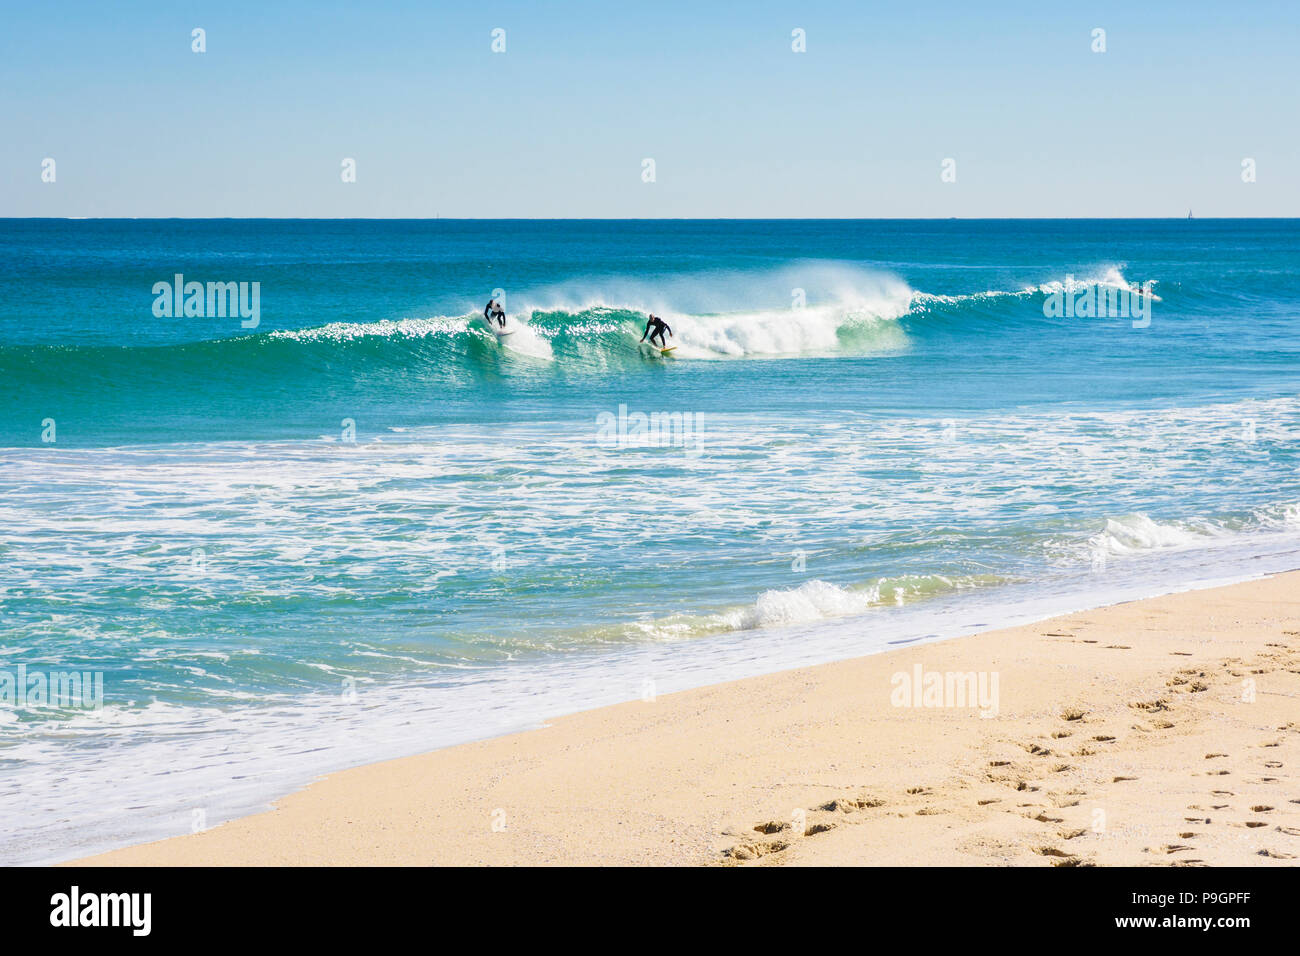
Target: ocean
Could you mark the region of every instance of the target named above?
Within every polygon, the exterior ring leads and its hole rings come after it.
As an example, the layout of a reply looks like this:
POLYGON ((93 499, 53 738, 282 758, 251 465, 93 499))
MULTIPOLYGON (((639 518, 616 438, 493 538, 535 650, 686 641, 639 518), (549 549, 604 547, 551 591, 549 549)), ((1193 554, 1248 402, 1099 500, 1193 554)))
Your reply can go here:
POLYGON ((539 725, 564 712, 1034 619, 1065 611, 1300 567, 1300 220, 768 221, 0 220, 0 860, 39 864, 212 825, 257 809, 324 772, 539 725), (637 345, 649 310, 666 318, 678 348, 667 358, 637 345), (479 317, 495 295, 519 330, 499 342, 479 317), (60 673, 86 675, 84 700, 54 693, 60 673))

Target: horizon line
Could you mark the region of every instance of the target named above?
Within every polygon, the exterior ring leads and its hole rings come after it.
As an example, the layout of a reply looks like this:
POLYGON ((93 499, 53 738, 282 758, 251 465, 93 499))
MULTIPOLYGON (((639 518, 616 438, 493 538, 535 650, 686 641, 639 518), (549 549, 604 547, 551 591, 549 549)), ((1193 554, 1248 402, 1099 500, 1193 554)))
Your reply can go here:
POLYGON ((356 221, 425 222, 447 221, 454 222, 782 222, 937 222, 954 221, 977 222, 1033 222, 1056 221, 1072 222, 1133 221, 1297 221, 1300 216, 1220 216, 1064 217, 1060 216, 998 217, 923 216, 919 217, 553 217, 405 217, 379 216, 373 217, 281 216, 0 216, 0 221, 186 221, 194 222, 253 221, 352 222, 356 221))

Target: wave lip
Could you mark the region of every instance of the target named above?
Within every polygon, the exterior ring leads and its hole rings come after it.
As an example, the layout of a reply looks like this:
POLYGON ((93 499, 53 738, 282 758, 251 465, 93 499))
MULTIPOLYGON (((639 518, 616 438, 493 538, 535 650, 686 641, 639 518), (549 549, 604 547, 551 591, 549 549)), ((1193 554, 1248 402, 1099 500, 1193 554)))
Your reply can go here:
MULTIPOLYGON (((378 322, 360 323, 340 322, 294 330, 278 330, 265 333, 266 337, 273 340, 282 339, 298 342, 317 342, 321 341, 346 342, 370 338, 390 339, 411 338, 423 338, 442 335, 456 336, 468 331, 467 317, 437 316, 421 319, 383 320, 378 322)), ((253 340, 259 336, 250 336, 253 340)))
POLYGON ((1032 294, 1037 293, 1047 296, 1065 294, 1070 295, 1094 289, 1117 289, 1123 292, 1148 296, 1154 301, 1163 301, 1152 290, 1159 280, 1150 279, 1130 281, 1124 274, 1122 265, 1106 265, 1082 278, 1067 275, 1064 280, 1051 280, 1035 286, 1026 287, 1022 292, 1032 294))
POLYGON ((660 315, 674 329, 678 358, 742 358, 891 350, 905 346, 907 338, 898 322, 910 309, 914 290, 896 276, 849 263, 807 261, 756 273, 718 271, 653 277, 611 277, 582 279, 538 290, 523 297, 525 314, 534 327, 542 326, 554 341, 587 336, 609 350, 621 350, 640 339, 648 313, 660 315))

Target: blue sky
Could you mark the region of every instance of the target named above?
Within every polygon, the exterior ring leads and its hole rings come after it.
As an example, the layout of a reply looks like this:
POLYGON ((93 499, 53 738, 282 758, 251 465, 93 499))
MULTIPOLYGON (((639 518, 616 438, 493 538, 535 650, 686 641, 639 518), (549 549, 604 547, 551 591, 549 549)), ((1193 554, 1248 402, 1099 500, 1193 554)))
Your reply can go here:
POLYGON ((7 0, 0 47, 0 216, 739 217, 1182 216, 1300 216, 1300 3, 987 3, 816 3, 604 2, 452 3, 224 2, 19 4, 7 0), (340 181, 343 158, 357 160, 357 182, 340 181), (194 27, 206 30, 207 53, 190 51, 194 27), (492 29, 506 30, 506 53, 491 53, 492 29), (790 50, 794 28, 806 30, 807 53, 790 50), (1244 158, 1256 160, 1257 182, 1241 182, 1244 158), (45 157, 57 162, 55 183, 40 181, 45 157), (945 158, 956 160, 956 183, 940 181, 945 158), (1106 53, 1091 51, 1096 27, 1106 29, 1106 53), (644 158, 655 159, 656 182, 641 181, 644 158))

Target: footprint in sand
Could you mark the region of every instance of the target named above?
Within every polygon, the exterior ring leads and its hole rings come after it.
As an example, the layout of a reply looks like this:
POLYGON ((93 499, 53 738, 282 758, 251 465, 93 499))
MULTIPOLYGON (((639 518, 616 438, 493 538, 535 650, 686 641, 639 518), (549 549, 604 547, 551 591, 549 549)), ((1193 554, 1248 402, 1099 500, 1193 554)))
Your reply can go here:
POLYGON ((863 809, 884 806, 884 801, 871 798, 837 798, 816 808, 821 811, 851 813, 863 809))
MULTIPOLYGON (((784 839, 766 842, 754 841, 742 842, 723 851, 723 857, 740 861, 749 861, 783 851, 792 844, 784 839)), ((793 829, 792 824, 782 821, 771 820, 751 827, 753 831, 766 835, 785 832, 793 829)), ((806 824, 802 836, 811 836, 834 829, 839 824, 829 821, 806 824)), ((830 809, 842 801, 833 801, 819 809, 830 809)), ((852 801, 856 804, 861 801, 852 801)))
POLYGON ((1043 856, 1062 858, 1071 858, 1073 854, 1068 853, 1057 848, 1048 846, 1033 847, 1033 852, 1043 856))
POLYGON ((729 858, 742 861, 757 859, 770 854, 783 851, 791 845, 783 840, 769 843, 744 843, 724 850, 723 855, 729 858))
POLYGON ((1140 701, 1130 702, 1128 706, 1132 708, 1154 713, 1169 710, 1169 700, 1165 698, 1157 698, 1149 701, 1140 701))

